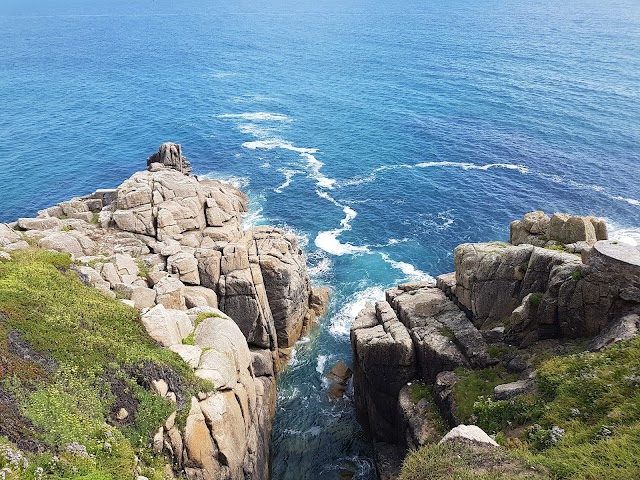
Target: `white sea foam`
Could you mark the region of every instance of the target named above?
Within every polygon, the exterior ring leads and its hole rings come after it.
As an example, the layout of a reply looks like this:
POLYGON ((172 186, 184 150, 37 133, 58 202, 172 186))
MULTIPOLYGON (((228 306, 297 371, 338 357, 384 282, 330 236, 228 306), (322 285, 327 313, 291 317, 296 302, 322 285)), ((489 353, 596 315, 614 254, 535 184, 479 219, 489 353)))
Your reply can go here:
POLYGON ((349 335, 350 328, 353 321, 366 304, 381 300, 385 298, 384 289, 380 286, 372 286, 368 288, 352 295, 340 310, 331 318, 331 322, 329 330, 331 334, 337 337, 343 337, 349 335))
POLYGON ((244 103, 265 102, 272 102, 276 100, 272 97, 261 95, 241 95, 239 96, 233 97, 232 101, 236 103, 244 103))
POLYGON ((262 206, 243 215, 242 222, 242 228, 245 232, 250 229, 259 225, 263 225, 266 223, 266 219, 262 214, 262 206))
POLYGON ((634 246, 640 246, 640 227, 626 227, 618 225, 615 223, 607 220, 609 237, 611 240, 615 240, 634 246))
POLYGON ((403 273, 412 281, 420 281, 429 280, 434 281, 435 279, 430 275, 418 269, 414 266, 408 263, 400 261, 395 261, 389 257, 386 253, 380 252, 379 253, 383 260, 394 268, 401 271, 403 273))
POLYGON ((254 137, 261 138, 267 137, 273 135, 275 129, 257 125, 258 124, 252 123, 245 123, 247 124, 242 124, 237 127, 241 132, 249 135, 253 135, 254 137))
POLYGON ((222 175, 215 172, 209 172, 202 175, 198 175, 198 178, 202 178, 207 179, 220 181, 220 182, 229 184, 239 189, 245 189, 249 186, 250 182, 249 177, 244 177, 229 175, 222 175))
POLYGON ((630 198, 619 196, 611 196, 612 199, 623 201, 635 206, 640 206, 640 200, 634 199, 635 198, 630 198))
POLYGON ((326 355, 319 355, 317 360, 316 369, 317 372, 322 375, 324 371, 328 358, 326 355))
POLYGON ((315 265, 308 267, 308 272, 311 278, 320 277, 330 272, 332 265, 331 259, 324 255, 320 259, 315 265))
POLYGON ((250 121, 264 121, 287 122, 291 122, 292 120, 290 117, 284 114, 265 112, 246 112, 248 113, 234 114, 221 114, 217 116, 218 118, 229 119, 240 119, 250 121))
POLYGON ((257 149, 263 149, 270 150, 278 148, 299 153, 307 153, 312 154, 317 152, 318 148, 311 148, 297 147, 289 142, 279 138, 269 138, 266 139, 248 142, 245 142, 241 145, 245 148, 254 150, 257 149))
POLYGON ((285 169, 279 169, 278 171, 284 174, 285 180, 281 185, 273 191, 277 193, 282 193, 283 190, 290 185, 295 175, 305 173, 299 170, 285 169))
POLYGON ((239 76, 239 73, 235 72, 229 72, 222 71, 220 72, 216 72, 211 75, 213 76, 211 77, 220 79, 223 78, 234 77, 239 76))

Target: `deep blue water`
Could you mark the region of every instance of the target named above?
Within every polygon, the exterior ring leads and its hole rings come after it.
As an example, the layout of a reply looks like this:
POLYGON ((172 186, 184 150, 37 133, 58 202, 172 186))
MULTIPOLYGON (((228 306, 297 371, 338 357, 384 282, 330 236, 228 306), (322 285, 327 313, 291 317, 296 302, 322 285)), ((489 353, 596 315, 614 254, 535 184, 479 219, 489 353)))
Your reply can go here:
POLYGON ((334 287, 329 317, 298 348, 289 370, 279 379, 278 413, 274 434, 274 479, 334 479, 351 470, 359 478, 373 478, 369 448, 355 422, 350 400, 329 403, 320 377, 337 359, 351 360, 347 328, 363 302, 380 297, 384 288, 398 282, 452 271, 452 249, 461 242, 507 239, 509 222, 534 209, 607 216, 617 235, 637 236, 640 219, 640 5, 636 0, 506 0, 234 1, 61 1, 2 0, 0 11, 0 222, 34 214, 38 209, 99 188, 114 187, 145 165, 144 160, 164 141, 179 142, 198 173, 226 177, 251 194, 252 222, 278 224, 305 238, 314 282, 334 287))

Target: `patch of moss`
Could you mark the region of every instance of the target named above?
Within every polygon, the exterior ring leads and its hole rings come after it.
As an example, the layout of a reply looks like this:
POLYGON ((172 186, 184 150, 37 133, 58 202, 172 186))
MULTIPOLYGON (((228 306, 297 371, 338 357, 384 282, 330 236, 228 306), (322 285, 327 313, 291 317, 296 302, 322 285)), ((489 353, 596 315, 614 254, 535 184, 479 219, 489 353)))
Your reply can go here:
POLYGON ((455 338, 455 334, 449 329, 443 326, 438 326, 437 329, 438 333, 439 333, 443 336, 451 339, 455 338))
POLYGON ((551 250, 558 251, 566 253, 566 250, 564 244, 555 244, 553 245, 545 246, 546 249, 551 250))
POLYGON ((544 294, 539 292, 537 292, 530 295, 529 299, 529 303, 532 307, 537 308, 538 308, 541 303, 544 296, 544 294))
POLYGON ((580 270, 579 268, 577 269, 571 273, 571 278, 576 282, 584 278, 584 273, 581 268, 580 270))
POLYGON ((138 267, 139 271, 139 276, 146 278, 150 270, 150 268, 147 264, 140 260, 136 260, 136 263, 138 267))
POLYGON ((493 358, 498 359, 502 359, 506 353, 511 353, 517 351, 517 348, 513 346, 500 343, 497 344, 492 344, 488 346, 487 351, 489 355, 493 358))
POLYGON ((527 270, 529 265, 528 262, 524 262, 520 264, 518 268, 519 272, 525 274, 527 270))

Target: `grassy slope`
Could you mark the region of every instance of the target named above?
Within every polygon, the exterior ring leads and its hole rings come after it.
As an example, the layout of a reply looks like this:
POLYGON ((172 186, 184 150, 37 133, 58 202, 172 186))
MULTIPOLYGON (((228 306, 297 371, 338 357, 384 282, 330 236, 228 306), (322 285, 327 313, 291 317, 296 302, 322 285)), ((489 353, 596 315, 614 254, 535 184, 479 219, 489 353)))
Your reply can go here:
MULTIPOLYGON (((462 379, 455 392, 457 400, 463 407, 463 413, 469 413, 468 406, 473 405, 471 420, 490 433, 497 433, 497 439, 506 446, 504 464, 519 464, 524 472, 532 472, 527 467, 546 472, 544 478, 580 480, 635 480, 640 478, 640 337, 614 345, 599 353, 582 353, 545 360, 538 369, 538 393, 519 397, 505 401, 493 401, 490 397, 496 374, 488 371, 460 372, 462 379)), ((402 480, 486 478, 491 479, 523 478, 512 471, 502 472, 498 469, 483 472, 481 458, 467 453, 460 455, 449 447, 428 446, 410 455, 404 463, 402 480), (440 474, 441 466, 450 465, 449 472, 440 474), (464 476, 475 471, 473 477, 464 476)))
POLYGON ((32 475, 39 466, 45 478, 132 479, 138 466, 149 478, 162 478, 161 469, 165 462, 150 451, 150 437, 176 406, 150 393, 145 375, 149 370, 171 372, 183 389, 183 397, 200 390, 210 390, 213 386, 196 378, 190 368, 174 352, 156 347, 139 321, 138 311, 83 285, 72 271, 67 270, 70 263, 68 255, 34 250, 14 253, 12 261, 0 262, 0 392, 13 401, 16 411, 0 418, 0 469, 9 465, 7 449, 15 449, 8 440, 21 441, 29 438, 45 452, 30 454, 31 461, 25 476, 32 475), (130 419, 121 424, 113 420, 113 409, 116 399, 110 386, 119 384, 135 406, 130 419), (55 361, 51 367, 12 350, 6 336, 13 330, 36 351, 55 361), (87 455, 68 452, 66 446, 76 442, 86 447, 87 455), (135 455, 143 461, 137 465, 135 455))

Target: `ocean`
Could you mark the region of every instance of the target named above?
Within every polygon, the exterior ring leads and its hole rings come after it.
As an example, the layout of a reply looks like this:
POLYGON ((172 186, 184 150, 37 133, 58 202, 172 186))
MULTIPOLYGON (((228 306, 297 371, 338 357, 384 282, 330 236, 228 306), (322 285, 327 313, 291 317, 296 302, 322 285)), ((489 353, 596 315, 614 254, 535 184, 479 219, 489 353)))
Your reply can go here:
POLYGON ((399 282, 427 279, 453 270, 453 248, 460 243, 508 239, 509 223, 532 209, 607 217, 613 237, 640 244, 640 3, 635 0, 454 0, 272 0, 211 1, 125 0, 2 0, 0 7, 0 161, 0 222, 35 215, 38 209, 96 189, 114 187, 145 166, 145 160, 164 141, 180 142, 196 173, 224 179, 242 188, 251 197, 247 225, 274 224, 298 235, 307 254, 313 283, 333 288, 330 310, 319 326, 298 343, 287 371, 280 376, 273 439, 275 480, 375 479, 371 447, 357 424, 351 399, 329 402, 322 376, 340 359, 350 364, 349 325, 364 303, 382 298, 385 289, 399 282))

